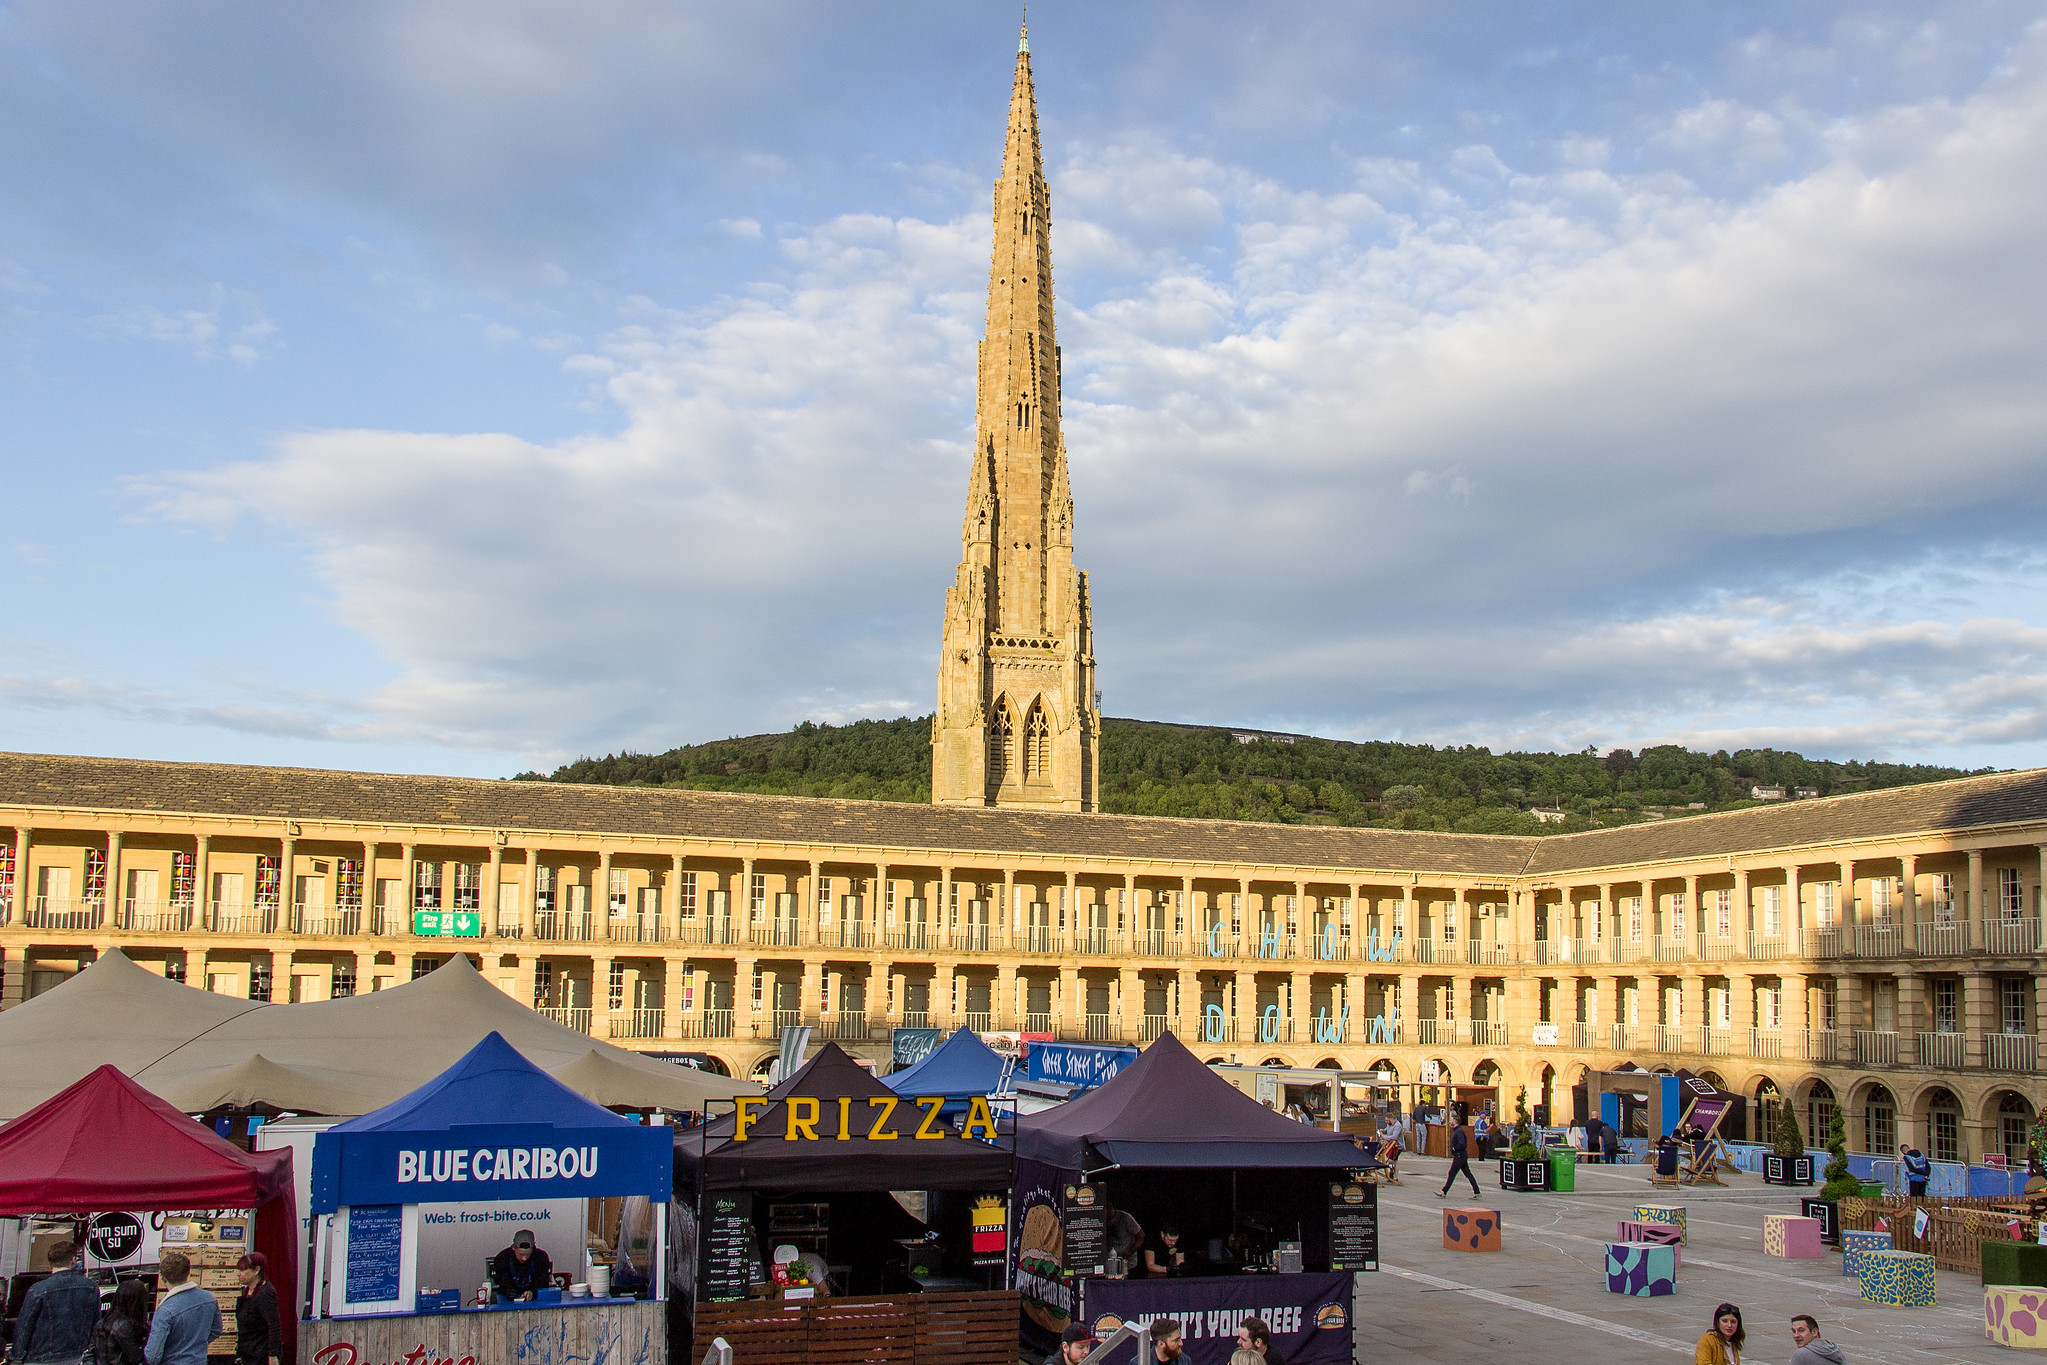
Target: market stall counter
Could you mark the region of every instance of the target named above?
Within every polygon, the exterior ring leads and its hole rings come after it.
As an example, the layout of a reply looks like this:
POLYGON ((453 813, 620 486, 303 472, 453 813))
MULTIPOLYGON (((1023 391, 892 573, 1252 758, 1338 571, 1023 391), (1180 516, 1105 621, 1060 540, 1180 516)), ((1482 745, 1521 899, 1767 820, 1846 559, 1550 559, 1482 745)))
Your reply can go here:
POLYGON ((417 1358, 562 1365, 614 1355, 637 1365, 659 1365, 667 1359, 662 1246, 672 1182, 671 1129, 642 1126, 589 1102, 549 1076, 493 1032, 448 1071, 392 1105, 320 1132, 313 1143, 311 1300, 317 1314, 300 1328, 312 1365, 360 1365, 417 1358), (625 1197, 616 1255, 592 1256, 587 1201, 625 1197))
MULTIPOLYGON (((1011 1205, 1015 1281, 1023 1300, 1025 1353, 1050 1350, 1070 1320, 1101 1328, 1125 1319, 1179 1318, 1186 1326, 1186 1356, 1192 1365, 1227 1365, 1239 1322, 1261 1316, 1273 1329, 1273 1345, 1290 1365, 1348 1365, 1352 1358, 1351 1276, 1378 1268, 1376 1192, 1363 1176, 1379 1166, 1360 1140, 1286 1118, 1239 1091, 1166 1033, 1112 1080, 1058 1108, 1018 1120, 1016 1186, 1011 1205)), ((1113 1365, 1131 1365, 1127 1348, 1113 1365)))

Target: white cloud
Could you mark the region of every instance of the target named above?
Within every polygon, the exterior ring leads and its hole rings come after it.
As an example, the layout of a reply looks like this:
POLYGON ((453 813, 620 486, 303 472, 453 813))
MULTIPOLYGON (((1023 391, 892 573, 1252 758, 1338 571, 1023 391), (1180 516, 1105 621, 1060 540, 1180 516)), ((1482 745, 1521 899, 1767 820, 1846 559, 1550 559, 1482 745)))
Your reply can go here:
MULTIPOLYGON (((1825 165, 1750 198, 1723 202, 1665 166, 1624 173, 1605 145, 1573 144, 1556 174, 1518 169, 1492 146, 1472 144, 1440 167, 1368 157, 1351 185, 1312 191, 1142 137, 1096 141, 1054 167, 1056 264, 1096 278, 1085 304, 1062 302, 1067 432, 1111 713, 1568 745, 1661 738, 2047 757, 2047 636, 2033 607, 1994 610, 1996 556, 2034 545, 2047 467, 2047 245, 2047 91, 2036 46, 1973 99, 1899 105, 1835 124, 1825 165), (1900 616, 1894 601, 1917 593, 1938 608, 1900 616)), ((387 735, 550 756, 923 706, 953 558, 987 247, 980 212, 951 223, 850 215, 780 240, 790 276, 692 313, 648 312, 564 364, 623 415, 620 430, 544 445, 505 436, 335 430, 284 437, 272 458, 166 477, 154 493, 161 516, 217 524, 250 515, 283 527, 315 556, 341 623, 373 640, 399 678, 364 704, 387 735)), ((1708 101, 1669 122, 1695 155, 1782 159, 1789 113, 1708 101)))

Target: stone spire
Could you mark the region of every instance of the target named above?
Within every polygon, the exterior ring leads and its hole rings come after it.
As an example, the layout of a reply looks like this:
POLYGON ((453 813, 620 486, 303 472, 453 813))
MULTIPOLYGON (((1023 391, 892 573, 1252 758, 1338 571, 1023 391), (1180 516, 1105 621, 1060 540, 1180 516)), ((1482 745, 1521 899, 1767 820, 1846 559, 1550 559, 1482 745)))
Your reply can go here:
POLYGON ((948 594, 934 731, 933 800, 940 803, 1095 810, 1098 765, 1092 646, 1087 580, 1072 562, 1072 508, 1060 421, 1060 356, 1055 335, 1048 192, 1043 176, 1027 29, 1019 41, 1002 167, 993 194, 993 243, 986 328, 978 354, 976 431, 958 574, 948 594))

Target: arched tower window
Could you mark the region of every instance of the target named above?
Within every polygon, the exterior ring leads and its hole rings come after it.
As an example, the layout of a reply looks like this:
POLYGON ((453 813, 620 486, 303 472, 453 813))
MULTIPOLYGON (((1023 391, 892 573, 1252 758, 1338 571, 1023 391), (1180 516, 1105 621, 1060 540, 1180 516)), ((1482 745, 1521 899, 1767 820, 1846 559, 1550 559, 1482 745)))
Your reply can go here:
POLYGON ((988 729, 988 781, 991 789, 1002 786, 1015 766, 1015 752, 1016 738, 1015 725, 1007 698, 1002 697, 997 699, 991 711, 988 729))
POLYGON ((1025 722, 1024 735, 1024 773, 1026 780, 1043 780, 1049 775, 1049 725, 1042 697, 1034 700, 1025 722))

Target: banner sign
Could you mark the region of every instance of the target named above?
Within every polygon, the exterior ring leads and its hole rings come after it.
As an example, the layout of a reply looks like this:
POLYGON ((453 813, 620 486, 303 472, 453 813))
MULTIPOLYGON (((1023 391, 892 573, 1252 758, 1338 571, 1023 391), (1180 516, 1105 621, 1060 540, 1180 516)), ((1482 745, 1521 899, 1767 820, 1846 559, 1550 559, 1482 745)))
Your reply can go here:
POLYGON ((545 1124, 479 1124, 425 1132, 322 1132, 315 1139, 311 1212, 328 1214, 345 1205, 497 1202, 639 1194, 664 1203, 672 1196, 673 1135, 669 1127, 612 1126, 568 1130, 545 1124))
POLYGON ((1068 1184, 1064 1191, 1064 1207, 1061 1227, 1063 1242, 1061 1269, 1066 1276, 1102 1274, 1106 1269, 1109 1251, 1109 1209, 1105 1193, 1100 1187, 1083 1184, 1068 1184))
POLYGON ((481 937, 481 915, 473 911, 415 911, 413 915, 413 932, 416 937, 481 937))
POLYGON ((1074 1174, 1025 1158, 1016 1160, 1010 1212, 1009 1244, 1012 1270, 1010 1283, 1018 1292, 1023 1312, 1019 1335, 1033 1358, 1058 1350, 1061 1333, 1069 1323, 1073 1305, 1073 1290, 1063 1279, 1062 1264, 1064 1256, 1063 1191, 1074 1174))
POLYGON ((1027 1075, 1030 1080, 1059 1082, 1091 1088, 1104 1083, 1137 1058, 1139 1050, 1134 1047, 1080 1044, 1034 1043, 1030 1048, 1027 1065, 1027 1075))
POLYGON ((399 1299, 402 1243, 402 1209, 397 1205, 355 1205, 350 1208, 348 1223, 348 1242, 345 1272, 345 1296, 350 1303, 381 1303, 399 1299))
MULTIPOLYGON (((1349 1316, 1354 1279, 1346 1273, 1126 1280, 1090 1279, 1084 1283, 1082 1317, 1099 1339, 1127 1323, 1143 1329, 1156 1319, 1176 1319, 1183 1325, 1185 1365, 1227 1365, 1236 1347, 1236 1332, 1246 1317, 1261 1317, 1271 1328, 1274 1352, 1289 1365, 1353 1365, 1353 1331, 1349 1316)), ((1142 1337, 1111 1356, 1107 1365, 1146 1365, 1135 1352, 1150 1343, 1142 1337)))
POLYGON ((1330 1265, 1333 1271, 1378 1271, 1378 1232, 1377 1185, 1364 1181, 1333 1182, 1329 1189, 1329 1219, 1330 1265))
POLYGON ((921 1061, 935 1049, 943 1038, 943 1030, 928 1028, 899 1028, 892 1031, 892 1064, 895 1069, 902 1069, 921 1061))
POLYGON ((702 1238, 705 1260, 703 1299, 712 1302, 742 1300, 748 1297, 754 1261, 751 1227, 753 1207, 750 1192, 713 1193, 706 1197, 702 1238))

